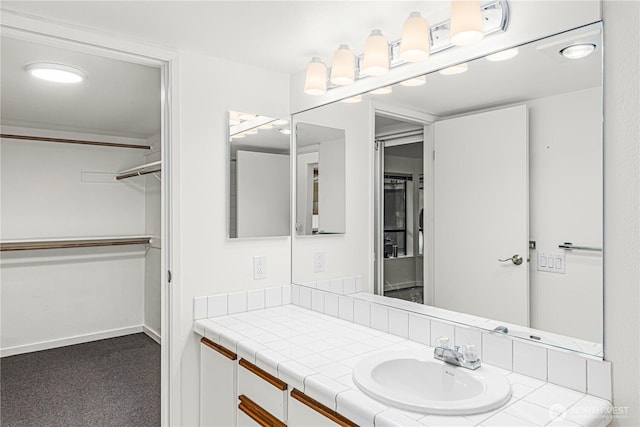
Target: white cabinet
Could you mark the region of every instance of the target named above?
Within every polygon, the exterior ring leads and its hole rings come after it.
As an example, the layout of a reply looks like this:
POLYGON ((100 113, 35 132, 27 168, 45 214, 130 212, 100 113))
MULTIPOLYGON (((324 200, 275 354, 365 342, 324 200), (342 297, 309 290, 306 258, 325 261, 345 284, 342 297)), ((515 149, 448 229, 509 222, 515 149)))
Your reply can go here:
POLYGON ((236 412, 237 396, 236 383, 237 369, 236 354, 229 350, 205 338, 201 338, 200 409, 200 426, 222 426, 227 427, 236 425, 236 412))
POLYGON ((346 418, 296 389, 293 389, 288 399, 288 427, 334 427, 338 426, 349 427, 356 427, 357 425, 346 418))
POLYGON ((287 384, 253 364, 243 359, 239 360, 238 377, 238 393, 241 405, 245 402, 245 406, 262 411, 283 423, 287 422, 287 384))

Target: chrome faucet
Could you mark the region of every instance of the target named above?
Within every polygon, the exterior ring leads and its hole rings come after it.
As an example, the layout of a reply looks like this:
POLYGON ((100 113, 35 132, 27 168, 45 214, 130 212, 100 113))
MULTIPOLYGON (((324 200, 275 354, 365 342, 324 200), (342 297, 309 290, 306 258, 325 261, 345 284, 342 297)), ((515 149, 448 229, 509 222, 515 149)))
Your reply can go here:
POLYGON ((458 366, 473 370, 477 369, 481 366, 481 362, 477 355, 477 351, 475 345, 469 344, 463 346, 461 350, 459 346, 449 347, 448 343, 449 339, 445 337, 440 337, 438 340, 438 344, 434 351, 434 358, 456 366, 458 366))

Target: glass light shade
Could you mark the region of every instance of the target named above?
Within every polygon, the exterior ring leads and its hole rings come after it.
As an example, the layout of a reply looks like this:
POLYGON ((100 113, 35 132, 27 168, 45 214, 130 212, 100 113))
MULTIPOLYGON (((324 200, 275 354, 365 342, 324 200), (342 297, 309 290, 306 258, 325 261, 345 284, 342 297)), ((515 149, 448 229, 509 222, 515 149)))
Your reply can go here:
POLYGON ((371 91, 370 93, 376 95, 382 95, 392 93, 392 86, 385 86, 387 87, 382 87, 371 91))
POLYGON ((318 57, 314 57, 308 65, 306 75, 304 90, 306 94, 318 96, 326 94, 327 69, 326 65, 318 57))
POLYGON ((366 42, 365 46, 363 62, 363 72, 368 75, 375 76, 383 75, 389 71, 389 49, 387 40, 379 29, 377 29, 372 31, 366 42))
POLYGON ((446 68, 439 71, 439 74, 444 75, 453 75, 460 74, 466 72, 469 68, 468 63, 463 63, 446 68))
POLYGON ((33 76, 40 79, 60 83, 78 83, 82 81, 86 78, 86 73, 83 71, 74 67, 53 63, 33 63, 25 66, 25 69, 33 76))
POLYGON ((262 125, 257 128, 260 130, 266 130, 274 128, 272 123, 268 123, 263 125, 262 125))
POLYGON ((253 129, 250 129, 244 132, 247 135, 253 135, 258 133, 258 130, 255 128, 251 128, 253 129))
POLYGON ((232 139, 237 139, 244 138, 247 136, 243 133, 238 133, 240 134, 236 134, 232 136, 232 139))
POLYGON ((575 45, 569 46, 559 51, 563 56, 569 59, 579 59, 588 56, 593 53, 596 47, 594 44, 579 44, 575 45))
POLYGON ((484 29, 480 1, 478 0, 452 0, 451 7, 450 34, 450 39, 452 44, 458 46, 467 46, 478 42, 484 37, 484 29))
POLYGON ((406 80, 400 82, 400 85, 408 87, 412 87, 424 85, 426 82, 426 76, 420 76, 418 77, 406 80))
POLYGON ((505 50, 486 56, 486 59, 489 61, 495 62, 507 60, 517 56, 518 52, 518 48, 513 48, 505 50))
POLYGON ((341 86, 353 84, 355 80, 355 55, 349 48, 347 45, 341 45, 335 53, 333 59, 331 73, 330 82, 335 85, 341 86))
POLYGON ((279 119, 272 122, 274 126, 276 126, 285 125, 289 123, 289 121, 285 119, 279 119))
POLYGON ((245 113, 240 112, 238 115, 239 120, 244 121, 252 120, 256 118, 257 117, 255 114, 245 113))
POLYGON ((341 102, 346 103, 350 103, 350 104, 354 103, 358 103, 362 101, 362 97, 361 95, 357 95, 355 96, 341 100, 341 102))
POLYGON ((421 16, 419 12, 413 12, 408 19, 404 23, 400 45, 400 57, 403 61, 410 62, 416 62, 424 60, 428 58, 430 49, 430 45, 429 28, 426 19, 421 16))

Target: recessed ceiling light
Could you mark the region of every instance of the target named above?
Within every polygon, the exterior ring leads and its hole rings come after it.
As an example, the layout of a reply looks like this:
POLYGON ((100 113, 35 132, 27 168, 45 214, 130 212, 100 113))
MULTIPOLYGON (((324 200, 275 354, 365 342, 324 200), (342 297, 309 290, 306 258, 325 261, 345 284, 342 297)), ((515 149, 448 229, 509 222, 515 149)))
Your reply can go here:
POLYGON ((597 45, 588 43, 586 44, 578 44, 569 46, 564 48, 559 51, 565 57, 569 59, 578 59, 586 57, 593 53, 597 45))
POLYGON ((467 63, 463 63, 446 68, 439 71, 439 74, 444 75, 454 75, 463 73, 467 71, 469 67, 467 63))
POLYGON ((85 72, 77 68, 65 65, 53 63, 46 63, 32 63, 25 66, 25 70, 35 77, 41 79, 54 82, 63 83, 77 83, 83 81, 87 76, 85 72))
POLYGON ((511 48, 513 49, 509 49, 501 51, 491 55, 486 56, 486 59, 493 62, 504 61, 512 58, 518 55, 518 48, 511 48))

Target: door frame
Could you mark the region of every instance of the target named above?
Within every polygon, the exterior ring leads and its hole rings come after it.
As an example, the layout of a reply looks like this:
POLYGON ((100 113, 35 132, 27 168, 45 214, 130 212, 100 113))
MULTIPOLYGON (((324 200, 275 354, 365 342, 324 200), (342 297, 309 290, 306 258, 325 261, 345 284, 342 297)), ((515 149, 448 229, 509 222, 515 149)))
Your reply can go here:
MULTIPOLYGON (((427 158, 424 153, 433 153, 432 125, 439 119, 435 116, 396 106, 373 102, 371 115, 372 129, 373 166, 374 216, 373 238, 374 246, 374 284, 373 288, 374 294, 384 296, 384 272, 383 265, 384 261, 383 238, 382 234, 384 211, 383 197, 384 185, 384 146, 375 137, 375 117, 378 115, 424 126, 423 157, 427 158)), ((424 208, 423 217, 430 218, 428 222, 423 222, 424 235, 423 258, 423 283, 425 299, 424 303, 427 303, 428 289, 433 295, 433 243, 431 238, 427 239, 427 236, 433 236, 433 162, 425 162, 423 171, 424 181, 424 208)))
POLYGON ((172 346, 173 338, 178 336, 180 315, 178 286, 170 286, 178 276, 179 268, 179 252, 178 248, 179 222, 177 204, 178 188, 178 151, 174 142, 179 139, 179 77, 179 57, 176 51, 150 45, 144 45, 115 38, 99 33, 34 18, 3 10, 0 26, 2 37, 6 37, 144 65, 160 69, 161 76, 161 175, 162 179, 161 192, 161 230, 162 236, 161 259, 161 329, 161 425, 179 425, 181 417, 180 355, 178 346, 172 346))

